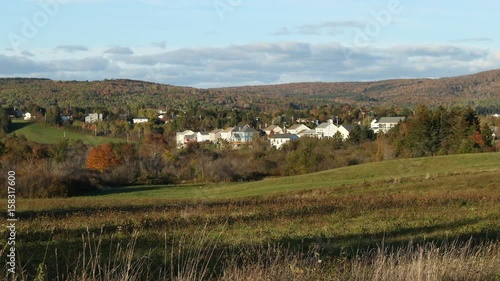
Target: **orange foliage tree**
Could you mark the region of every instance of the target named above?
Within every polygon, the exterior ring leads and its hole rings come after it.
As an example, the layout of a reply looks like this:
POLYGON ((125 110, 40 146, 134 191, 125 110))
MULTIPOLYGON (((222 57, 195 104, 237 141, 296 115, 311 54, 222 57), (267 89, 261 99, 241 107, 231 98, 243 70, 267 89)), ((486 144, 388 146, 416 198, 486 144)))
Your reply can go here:
POLYGON ((110 168, 117 166, 119 163, 119 161, 115 154, 111 145, 109 144, 102 144, 104 145, 94 147, 90 152, 86 162, 86 168, 103 172, 110 168))

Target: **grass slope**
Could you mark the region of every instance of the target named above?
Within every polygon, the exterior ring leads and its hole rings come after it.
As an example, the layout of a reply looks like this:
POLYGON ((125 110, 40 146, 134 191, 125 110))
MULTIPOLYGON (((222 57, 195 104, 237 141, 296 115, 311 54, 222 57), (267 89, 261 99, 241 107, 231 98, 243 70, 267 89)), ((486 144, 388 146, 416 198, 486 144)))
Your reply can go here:
POLYGON ((279 178, 266 179, 261 181, 235 184, 196 185, 182 186, 148 186, 113 189, 106 194, 99 197, 104 199, 115 198, 148 198, 183 199, 224 199, 251 196, 259 196, 284 192, 325 188, 337 188, 339 192, 343 191, 341 187, 356 184, 371 184, 379 182, 404 182, 416 177, 430 179, 454 174, 475 173, 490 171, 500 171, 500 153, 485 153, 483 154, 468 154, 388 161, 347 167, 310 174, 279 178))
MULTIPOLYGON (((186 256, 185 265, 196 260, 196 251, 226 251, 230 260, 246 259, 245 249, 266 245, 271 248, 281 245, 300 251, 311 249, 325 260, 342 260, 382 244, 387 246, 412 245, 426 241, 440 243, 447 240, 474 238, 476 242, 489 241, 498 244, 500 224, 500 153, 489 153, 389 161, 349 167, 312 174, 237 184, 148 187, 135 187, 119 189, 104 195, 59 199, 27 199, 17 201, 17 214, 20 220, 17 239, 20 263, 30 272, 36 272, 38 263, 46 263, 50 275, 67 266, 72 270, 77 267, 76 263, 86 245, 96 245, 89 255, 100 249, 106 261, 110 247, 120 241, 127 243, 136 239, 134 257, 147 255, 152 264, 149 268, 160 268, 171 259, 172 251, 186 256), (187 237, 202 239, 202 244, 183 243, 187 237), (56 249, 65 253, 66 260, 59 256, 59 269, 55 265, 58 259, 56 249), (177 244, 182 244, 185 249, 175 249, 177 244), (89 238, 82 243, 82 237, 89 238)), ((285 280, 281 278, 255 278, 252 280, 285 280)), ((296 280, 329 280, 333 279, 305 278, 296 280)), ((443 279, 435 280, 475 280, 469 278, 443 279)), ((493 261, 492 268, 499 268, 498 259, 493 261)), ((281 267, 288 268, 290 263, 283 263, 281 267)), ((461 258, 469 260, 469 253, 461 258)), ((0 234, 7 235, 5 227, 0 234)), ((470 270, 483 270, 476 266, 470 270)))
POLYGON ((10 134, 23 135, 29 140, 35 142, 45 144, 54 144, 58 143, 61 139, 65 137, 71 140, 82 140, 85 144, 90 145, 99 145, 104 143, 117 142, 124 142, 124 140, 115 138, 97 137, 81 133, 79 133, 57 128, 45 126, 41 124, 37 123, 29 123, 24 121, 18 120, 13 120, 11 127, 12 128, 10 134))

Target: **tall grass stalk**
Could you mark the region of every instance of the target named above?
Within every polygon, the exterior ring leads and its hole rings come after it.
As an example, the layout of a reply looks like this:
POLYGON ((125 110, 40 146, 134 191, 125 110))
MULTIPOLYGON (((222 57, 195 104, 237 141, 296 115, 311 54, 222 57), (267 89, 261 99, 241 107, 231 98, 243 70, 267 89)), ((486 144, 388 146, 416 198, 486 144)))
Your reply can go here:
MULTIPOLYGON (((209 280, 233 281, 268 280, 295 280, 299 281, 314 280, 388 281, 395 280, 430 281, 445 280, 496 281, 500 280, 500 245, 498 240, 476 244, 471 240, 464 242, 455 241, 451 242, 416 244, 411 243, 402 247, 391 247, 383 246, 367 252, 360 251, 351 258, 328 257, 320 253, 321 249, 317 248, 304 251, 292 250, 287 247, 273 244, 229 250, 213 239, 214 234, 204 230, 174 241, 169 242, 165 235, 165 247, 159 247, 162 257, 154 257, 152 248, 149 252, 141 253, 138 246, 139 240, 137 231, 126 241, 116 241, 105 245, 102 235, 95 235, 88 233, 82 236, 83 250, 73 261, 68 258, 69 267, 62 274, 59 269, 55 272, 45 274, 43 280, 117 281, 168 280, 180 281, 209 280)), ((37 273, 29 274, 21 266, 15 279, 7 279, 5 264, 0 275, 2 280, 34 280, 37 273)), ((46 260, 42 268, 51 268, 51 260, 46 260)), ((7 248, 3 247, 0 251, 1 255, 5 256, 7 248)))

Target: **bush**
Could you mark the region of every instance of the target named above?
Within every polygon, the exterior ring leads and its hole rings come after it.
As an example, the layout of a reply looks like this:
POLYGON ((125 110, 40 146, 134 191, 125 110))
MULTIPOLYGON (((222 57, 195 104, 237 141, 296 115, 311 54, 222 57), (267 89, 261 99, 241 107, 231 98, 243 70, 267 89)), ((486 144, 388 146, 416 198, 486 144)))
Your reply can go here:
POLYGON ((18 187, 16 190, 17 196, 25 198, 46 198, 61 197, 65 197, 69 196, 70 192, 70 185, 66 182, 56 176, 52 174, 46 173, 33 173, 31 174, 25 175, 18 177, 18 187))

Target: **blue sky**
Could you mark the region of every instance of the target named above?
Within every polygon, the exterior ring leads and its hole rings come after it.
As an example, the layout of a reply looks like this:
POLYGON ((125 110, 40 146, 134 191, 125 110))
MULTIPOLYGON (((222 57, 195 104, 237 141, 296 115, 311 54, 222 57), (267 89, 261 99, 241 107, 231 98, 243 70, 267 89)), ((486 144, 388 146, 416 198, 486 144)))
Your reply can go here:
POLYGON ((178 85, 201 87, 211 87, 317 81, 359 81, 416 77, 441 77, 468 74, 500 67, 500 34, 498 30, 500 2, 491 0, 465 1, 364 0, 339 1, 255 0, 20 0, 4 2, 0 14, 0 77, 40 77, 61 80, 94 80, 126 78, 178 85))

